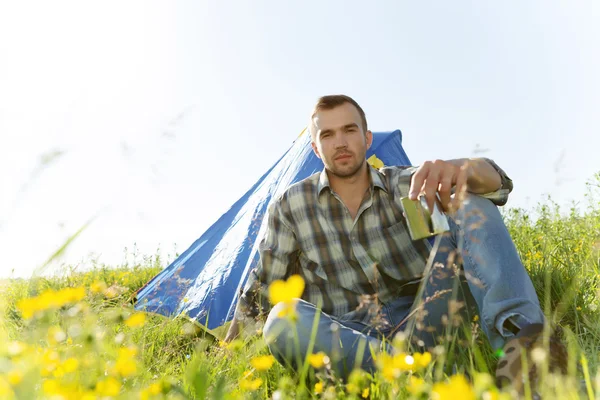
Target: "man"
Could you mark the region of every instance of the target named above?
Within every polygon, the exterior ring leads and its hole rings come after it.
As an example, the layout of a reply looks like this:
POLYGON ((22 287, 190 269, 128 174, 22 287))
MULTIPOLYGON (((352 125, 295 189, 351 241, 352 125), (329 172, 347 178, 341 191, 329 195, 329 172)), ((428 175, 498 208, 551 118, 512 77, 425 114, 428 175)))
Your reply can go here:
POLYGON ((466 315, 471 306, 478 311, 482 328, 494 348, 505 347, 508 359, 499 361, 498 377, 520 381, 520 350, 538 341, 545 321, 535 290, 521 262, 496 205, 505 205, 513 183, 493 161, 486 159, 429 160, 418 167, 387 167, 377 170, 366 163, 366 152, 372 142, 364 111, 352 98, 342 95, 320 97, 314 109, 309 126, 313 150, 324 163, 323 171, 293 185, 269 207, 267 231, 260 245, 261 263, 251 274, 240 297, 226 342, 238 336, 243 320, 269 310, 266 293, 270 282, 297 274, 303 277, 307 287, 296 305, 295 322, 281 315, 284 304, 277 304, 271 309, 262 331, 272 353, 284 364, 297 365, 297 357, 303 360, 313 340, 312 353, 323 351, 331 357, 333 366, 344 378, 355 365, 371 372, 375 368, 371 350, 375 348, 392 351, 387 342, 398 332, 407 332, 416 348, 428 349, 439 343, 455 324, 457 315, 466 315), (436 200, 447 214, 451 231, 440 237, 428 276, 423 277, 432 248, 428 240, 411 240, 400 199, 407 196, 415 200, 424 195, 431 210, 436 200), (316 320, 316 336, 310 338, 316 320))

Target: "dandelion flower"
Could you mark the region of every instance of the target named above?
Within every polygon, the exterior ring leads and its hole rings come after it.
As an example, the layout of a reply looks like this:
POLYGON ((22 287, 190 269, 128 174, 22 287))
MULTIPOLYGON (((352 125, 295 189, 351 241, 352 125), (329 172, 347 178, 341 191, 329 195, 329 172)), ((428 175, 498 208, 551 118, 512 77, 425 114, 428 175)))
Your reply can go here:
POLYGON ((315 394, 319 394, 323 392, 323 383, 321 382, 317 382, 315 385, 314 390, 315 394))
POLYGON ((121 385, 118 380, 113 377, 110 377, 106 379, 98 382, 96 386, 96 393, 101 396, 108 396, 113 397, 118 395, 121 389, 121 385))
POLYGON ((272 367, 273 364, 275 360, 273 356, 271 355, 264 355, 266 356, 261 356, 253 358, 250 362, 253 367, 257 370, 259 371, 263 371, 267 370, 272 367))
POLYGON ((318 369, 322 368, 323 366, 329 362, 329 359, 327 355, 323 352, 319 352, 315 354, 310 354, 308 357, 308 361, 313 368, 318 369))
POLYGON ((7 374, 7 379, 11 386, 16 386, 23 381, 23 372, 20 370, 16 369, 11 371, 7 374))
POLYGON ((258 389, 262 385, 263 381, 261 378, 252 379, 248 378, 244 378, 240 380, 240 388, 244 390, 250 391, 254 391, 258 389))
POLYGON ((133 328, 138 327, 140 327, 144 325, 146 318, 145 314, 142 312, 137 312, 129 316, 125 322, 126 325, 133 328))
POLYGON ((269 287, 269 301, 274 305, 282 302, 287 306, 277 315, 280 317, 284 317, 292 312, 296 299, 301 297, 304 290, 305 284, 304 279, 298 275, 291 275, 287 281, 279 280, 273 281, 269 287))
POLYGON ((475 400, 475 393, 463 375, 453 375, 448 383, 439 382, 435 384, 432 389, 432 400, 454 400, 458 399, 471 400, 475 400))

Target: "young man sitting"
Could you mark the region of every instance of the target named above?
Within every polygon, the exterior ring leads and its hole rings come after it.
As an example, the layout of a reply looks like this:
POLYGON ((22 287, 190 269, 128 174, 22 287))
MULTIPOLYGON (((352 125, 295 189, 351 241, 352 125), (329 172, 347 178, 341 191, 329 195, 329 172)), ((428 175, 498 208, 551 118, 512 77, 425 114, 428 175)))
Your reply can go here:
MULTIPOLYGON (((306 356, 316 313, 320 313, 313 351, 340 355, 332 361, 342 377, 346 377, 358 359, 363 370, 372 371, 376 368, 370 350, 378 347, 392 351, 383 338, 391 340, 398 331, 410 334, 410 343, 421 349, 429 349, 442 341, 458 315, 465 315, 470 308, 478 312, 482 328, 494 349, 504 348, 506 355, 498 364, 497 376, 521 387, 521 348, 528 350, 540 337, 545 319, 535 291, 496 206, 504 205, 514 185, 505 172, 489 159, 464 159, 427 161, 418 167, 393 166, 376 169, 367 164, 366 153, 372 142, 364 111, 352 98, 342 95, 320 97, 314 109, 309 126, 313 150, 324 163, 324 170, 288 188, 269 208, 267 229, 260 246, 260 264, 251 273, 239 300, 226 340, 230 341, 238 335, 244 319, 269 311, 267 288, 272 281, 298 274, 307 282, 304 292, 296 304, 296 319, 294 324, 281 315, 282 303, 271 308, 262 331, 271 351, 282 364, 294 365, 297 349, 302 360, 306 356), (424 195, 431 210, 436 200, 446 213, 450 230, 439 239, 430 274, 424 280, 424 273, 432 248, 429 240, 411 240, 400 199, 407 196, 415 200, 424 195)), ((557 343, 549 366, 567 367, 565 347, 557 343)))

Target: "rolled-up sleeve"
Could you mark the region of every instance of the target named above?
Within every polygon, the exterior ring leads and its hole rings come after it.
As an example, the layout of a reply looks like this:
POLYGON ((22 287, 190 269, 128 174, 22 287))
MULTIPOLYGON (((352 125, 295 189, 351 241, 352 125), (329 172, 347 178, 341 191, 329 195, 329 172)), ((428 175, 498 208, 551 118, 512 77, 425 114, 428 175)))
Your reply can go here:
POLYGON ((267 217, 268 221, 264 236, 259 245, 260 260, 257 266, 250 271, 249 277, 239 298, 235 313, 235 319, 242 320, 249 318, 254 318, 267 312, 270 308, 268 297, 268 287, 273 281, 286 278, 294 268, 298 258, 298 244, 290 223, 289 213, 285 212, 286 203, 280 199, 269 206, 267 217))
POLYGON ((488 199, 498 206, 502 206, 506 204, 508 200, 509 196, 513 189, 513 182, 508 176, 505 171, 501 168, 492 160, 488 158, 482 158, 487 162, 497 171, 500 176, 501 180, 501 184, 499 189, 493 192, 488 193, 479 195, 488 199))

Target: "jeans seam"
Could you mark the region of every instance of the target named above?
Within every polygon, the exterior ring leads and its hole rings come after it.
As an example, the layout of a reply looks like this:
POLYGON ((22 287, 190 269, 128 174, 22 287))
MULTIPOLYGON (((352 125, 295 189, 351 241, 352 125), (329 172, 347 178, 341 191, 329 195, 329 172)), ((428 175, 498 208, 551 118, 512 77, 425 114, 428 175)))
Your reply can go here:
MULTIPOLYGON (((462 254, 464 258, 466 256, 473 267, 473 271, 472 272, 476 279, 483 284, 484 288, 488 290, 489 286, 488 283, 482 278, 477 269, 475 261, 471 256, 471 252, 469 251, 470 241, 466 239, 466 232, 457 224, 456 224, 459 229, 459 231, 463 236, 465 238, 464 243, 464 251, 466 251, 466 254, 462 254)), ((490 331, 495 328, 493 320, 492 322, 487 314, 486 314, 484 306, 484 298, 481 299, 482 302, 480 312, 482 320, 484 320, 488 327, 490 331)), ((467 283, 468 285, 468 278, 467 283)))

